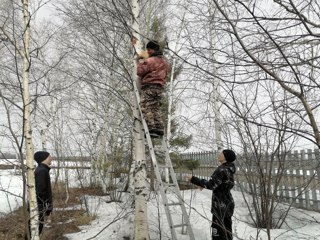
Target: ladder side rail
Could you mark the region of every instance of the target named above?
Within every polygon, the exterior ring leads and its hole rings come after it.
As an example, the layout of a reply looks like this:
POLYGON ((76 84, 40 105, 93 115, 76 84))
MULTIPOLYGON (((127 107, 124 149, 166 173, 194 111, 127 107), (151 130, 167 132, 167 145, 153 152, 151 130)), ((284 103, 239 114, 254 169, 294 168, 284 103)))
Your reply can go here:
MULTIPOLYGON (((148 127, 141 109, 140 104, 140 94, 137 86, 134 81, 134 90, 138 104, 139 111, 141 118, 143 126, 151 157, 156 177, 159 185, 161 198, 164 204, 166 214, 170 229, 173 240, 177 240, 177 235, 174 226, 168 203, 168 199, 164 190, 164 188, 155 154, 153 144, 150 136, 148 127)), ((194 236, 186 209, 184 203, 179 187, 168 151, 166 139, 164 136, 162 146, 165 151, 165 163, 169 168, 169 172, 174 185, 175 190, 175 194, 176 194, 180 203, 181 211, 182 209, 183 218, 186 223, 190 240, 195 240, 194 236)))
POLYGON ((176 175, 173 168, 172 162, 170 157, 169 152, 167 148, 167 142, 165 138, 163 140, 163 147, 165 151, 166 164, 168 165, 169 169, 170 176, 174 185, 175 185, 175 193, 180 203, 181 208, 183 216, 183 218, 187 226, 188 233, 190 238, 190 240, 194 240, 195 239, 191 225, 189 218, 184 202, 177 180, 176 175))
MULTIPOLYGON (((150 153, 153 166, 157 181, 159 186, 160 192, 161 197, 163 202, 167 218, 171 233, 173 240, 177 240, 177 236, 174 227, 173 221, 168 204, 168 199, 164 190, 163 182, 161 178, 160 172, 158 164, 154 150, 151 138, 149 132, 145 130, 148 129, 148 127, 145 120, 142 115, 142 122, 144 127, 149 149, 149 153, 150 153)), ((141 109, 139 106, 140 111, 140 115, 141 113, 142 114, 141 109)))
POLYGON ((174 227, 173 221, 168 204, 168 199, 165 193, 164 188, 159 169, 154 150, 152 141, 149 132, 149 130, 140 106, 140 95, 136 83, 134 83, 134 89, 138 104, 138 106, 143 126, 151 157, 157 181, 158 181, 159 189, 160 189, 160 193, 164 206, 168 222, 173 240, 177 240, 177 236, 174 227))

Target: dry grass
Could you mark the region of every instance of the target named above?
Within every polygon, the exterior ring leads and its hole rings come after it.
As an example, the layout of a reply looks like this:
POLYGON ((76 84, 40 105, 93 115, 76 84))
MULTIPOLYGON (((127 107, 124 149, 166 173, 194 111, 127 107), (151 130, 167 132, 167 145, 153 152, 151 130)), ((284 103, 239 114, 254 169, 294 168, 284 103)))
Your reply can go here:
MULTIPOLYGON (((80 231, 79 226, 88 224, 95 219, 95 216, 88 216, 84 209, 75 208, 73 207, 81 205, 80 199, 82 195, 86 194, 89 195, 96 195, 101 196, 103 194, 100 188, 73 188, 68 190, 69 197, 66 203, 66 195, 65 186, 62 184, 57 184, 53 186, 54 206, 56 208, 63 209, 67 208, 70 209, 74 208, 74 210, 54 210, 48 219, 41 237, 42 240, 61 240, 68 239, 62 235, 69 233, 72 233, 80 231)), ((0 240, 16 240, 25 239, 25 230, 26 222, 23 213, 23 209, 20 208, 0 219, 0 240)))

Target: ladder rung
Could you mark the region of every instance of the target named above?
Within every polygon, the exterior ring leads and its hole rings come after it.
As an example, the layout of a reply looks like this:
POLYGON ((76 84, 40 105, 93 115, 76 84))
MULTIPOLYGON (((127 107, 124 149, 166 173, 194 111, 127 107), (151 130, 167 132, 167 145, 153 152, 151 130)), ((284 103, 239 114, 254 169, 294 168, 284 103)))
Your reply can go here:
POLYGON ((174 225, 171 227, 176 228, 187 226, 188 226, 188 224, 177 224, 179 225, 174 225))
POLYGON ((159 168, 170 168, 170 166, 166 165, 158 165, 159 168))
POLYGON ((172 206, 181 205, 181 203, 179 202, 174 202, 172 203, 168 203, 167 206, 172 206))
POLYGON ((171 183, 172 184, 163 183, 163 187, 165 192, 172 191, 170 192, 176 193, 176 185, 171 183))
POLYGON ((174 183, 170 183, 165 186, 169 187, 176 187, 176 185, 174 183))
POLYGON ((163 182, 162 183, 165 188, 175 187, 177 186, 173 183, 169 183, 163 182))
POLYGON ((162 141, 161 147, 156 139, 153 142, 153 137, 157 136, 151 136, 140 106, 140 96, 138 88, 134 80, 134 89, 136 97, 138 104, 139 111, 146 138, 146 143, 148 147, 151 158, 151 162, 153 165, 156 177, 159 185, 160 191, 164 205, 168 223, 171 229, 171 239, 176 240, 177 238, 176 228, 187 226, 187 233, 189 236, 189 240, 195 240, 195 239, 184 203, 183 204, 182 198, 179 187, 170 157, 168 148, 167 144, 167 140, 165 136, 158 139, 162 141), (169 206, 180 206, 184 221, 180 224, 174 225, 173 222, 169 206), (172 182, 167 183, 162 180, 163 176, 161 172, 165 172, 164 169, 168 169, 169 180, 172 182), (168 203, 168 198, 166 194, 171 192, 175 194, 178 199, 169 199, 173 202, 168 203))

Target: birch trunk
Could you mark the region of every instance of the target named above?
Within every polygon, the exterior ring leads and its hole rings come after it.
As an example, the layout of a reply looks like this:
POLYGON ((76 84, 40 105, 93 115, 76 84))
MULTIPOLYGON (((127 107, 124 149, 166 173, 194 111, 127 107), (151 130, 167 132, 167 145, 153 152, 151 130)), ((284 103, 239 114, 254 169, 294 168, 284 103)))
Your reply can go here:
POLYGON ((23 103, 24 111, 23 128, 25 141, 26 151, 27 175, 27 182, 29 199, 31 239, 35 240, 39 240, 38 223, 38 213, 36 196, 35 185, 34 171, 33 156, 33 147, 31 126, 30 115, 30 107, 29 84, 29 71, 30 67, 29 56, 30 30, 30 14, 28 10, 29 4, 28 0, 23 0, 23 17, 25 30, 24 35, 23 62, 23 103))
MULTIPOLYGON (((111 166, 109 161, 108 165, 107 152, 106 150, 107 146, 107 129, 108 121, 106 121, 101 131, 101 134, 99 144, 99 148, 98 161, 100 165, 98 170, 99 176, 99 180, 100 186, 101 186, 104 193, 107 193, 107 189, 111 186, 112 179, 111 181, 111 174, 109 170, 111 166)), ((110 117, 112 116, 110 113, 110 117)))
MULTIPOLYGON (((215 130, 214 137, 215 141, 216 151, 219 152, 222 150, 223 146, 221 136, 221 117, 220 110, 221 106, 220 99, 220 81, 215 75, 217 75, 217 69, 215 63, 215 57, 214 53, 215 45, 215 27, 212 23, 209 28, 210 40, 210 46, 212 50, 211 53, 211 57, 213 65, 213 76, 214 76, 213 83, 213 92, 212 97, 213 95, 213 100, 214 122, 214 126, 215 130)), ((213 4, 210 4, 209 9, 210 7, 210 14, 213 19, 215 18, 216 14, 216 10, 213 4)))
MULTIPOLYGON (((174 74, 176 63, 176 58, 174 58, 171 70, 170 83, 170 89, 168 105, 168 113, 167 120, 168 118, 167 125, 167 134, 166 138, 167 148, 170 149, 171 130, 172 112, 173 98, 174 82, 174 74)), ((164 169, 165 175, 165 182, 168 183, 169 183, 170 179, 169 174, 169 169, 167 168, 164 169)), ((175 52, 177 52, 177 46, 175 49, 175 52)), ((166 161, 166 165, 168 165, 168 164, 166 161)), ((167 157, 166 160, 167 161, 167 157)))
MULTIPOLYGON (((174 76, 176 69, 176 58, 173 54, 173 62, 171 70, 169 92, 168 110, 168 114, 167 119, 168 119, 167 124, 167 129, 166 138, 167 148, 170 149, 171 130, 172 114, 173 103, 174 93, 173 95, 174 89, 174 76)), ((177 34, 177 40, 175 41, 179 42, 181 38, 181 34, 183 29, 184 29, 185 19, 186 12, 184 12, 182 18, 182 20, 180 28, 177 34)), ((169 169, 167 168, 165 168, 165 180, 168 184, 169 182, 169 169)), ((176 44, 174 51, 176 54, 178 51, 178 44, 176 44)))
POLYGON ((98 125, 99 125, 94 116, 96 116, 97 111, 98 113, 97 107, 98 109, 97 102, 95 104, 95 113, 90 120, 92 120, 89 122, 92 122, 92 126, 93 130, 91 134, 91 143, 92 149, 91 158, 91 162, 90 181, 91 185, 97 186, 96 185, 100 184, 100 176, 101 162, 99 162, 98 145, 98 125))
MULTIPOLYGON (((146 182, 147 177, 146 170, 146 160, 145 153, 144 136, 140 113, 139 110, 139 105, 138 99, 134 97, 133 105, 134 125, 133 133, 134 135, 134 159, 135 163, 134 180, 135 214, 135 227, 134 240, 145 240, 149 239, 148 232, 147 207, 146 202, 147 191, 146 182)), ((132 0, 132 8, 133 18, 132 20, 133 38, 137 39, 137 42, 133 42, 136 53, 137 52, 141 51, 142 47, 141 38, 139 34, 140 31, 138 18, 140 10, 139 1, 137 0, 132 0)), ((136 74, 137 64, 134 59, 134 66, 132 75, 137 87, 139 85, 138 78, 136 74)), ((136 87, 134 91, 139 91, 136 87)))

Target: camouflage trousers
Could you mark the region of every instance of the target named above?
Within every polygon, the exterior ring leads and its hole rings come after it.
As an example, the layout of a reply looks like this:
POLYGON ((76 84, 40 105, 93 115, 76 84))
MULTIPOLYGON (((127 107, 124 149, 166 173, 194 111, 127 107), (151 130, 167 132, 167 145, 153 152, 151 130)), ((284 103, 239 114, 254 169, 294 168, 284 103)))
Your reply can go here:
POLYGON ((164 126, 163 121, 161 117, 161 110, 160 108, 161 104, 162 96, 164 89, 162 86, 154 84, 149 84, 151 85, 143 85, 141 88, 141 93, 140 106, 145 119, 148 126, 149 130, 154 129, 159 129, 163 130, 164 126))

